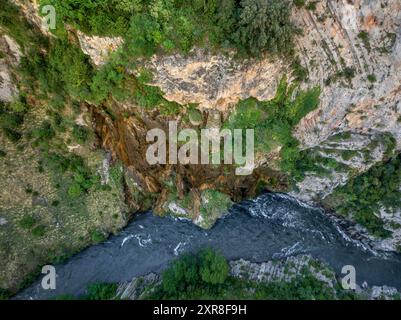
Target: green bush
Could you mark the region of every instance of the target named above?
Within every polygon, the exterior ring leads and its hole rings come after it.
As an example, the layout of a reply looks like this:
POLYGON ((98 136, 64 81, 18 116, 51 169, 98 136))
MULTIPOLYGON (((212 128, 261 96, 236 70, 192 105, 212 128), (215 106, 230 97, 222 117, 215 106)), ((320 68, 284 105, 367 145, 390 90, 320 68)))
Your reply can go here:
POLYGON ((205 283, 209 283, 213 285, 220 284, 224 283, 229 273, 229 269, 228 264, 225 258, 216 252, 210 249, 205 250, 201 251, 200 256, 201 261, 200 265, 200 269, 199 271, 201 278, 205 283))
POLYGON ((90 234, 91 240, 95 243, 97 243, 102 242, 106 240, 106 236, 103 233, 96 230, 92 230, 90 234))
POLYGON ((66 40, 56 40, 52 46, 48 56, 48 64, 47 73, 48 81, 51 82, 57 83, 61 80, 64 84, 65 89, 71 96, 83 99, 88 97, 89 93, 89 84, 90 86, 93 71, 88 59, 88 58, 77 45, 73 45, 66 40))
POLYGON ((74 182, 69 188, 68 191, 68 195, 72 198, 76 198, 80 196, 83 192, 85 190, 83 190, 78 182, 74 182))
POLYGON ((26 229, 30 229, 35 225, 37 221, 33 216, 29 215, 25 215, 20 221, 19 223, 20 227, 26 229))
POLYGON ((22 135, 19 131, 20 126, 23 124, 24 118, 24 112, 18 112, 12 109, 12 104, 7 104, 7 105, 0 101, 0 127, 7 138, 12 142, 17 142, 21 139, 22 135))
POLYGON ((48 141, 54 137, 55 135, 55 133, 50 122, 48 121, 44 121, 39 127, 34 129, 32 133, 32 136, 38 140, 41 141, 48 141))
POLYGON ((318 107, 319 103, 320 90, 318 87, 305 91, 297 90, 296 85, 289 86, 285 78, 280 81, 276 95, 272 100, 264 102, 258 101, 252 98, 241 101, 225 123, 224 126, 232 129, 254 129, 255 139, 255 150, 259 152, 267 153, 277 147, 281 146, 280 156, 281 158, 280 165, 282 170, 290 174, 292 177, 301 179, 302 173, 298 166, 301 161, 302 156, 298 148, 298 142, 292 135, 293 129, 304 116, 318 107))
POLYGON ((210 249, 204 249, 196 254, 184 254, 178 259, 172 262, 169 268, 164 271, 162 275, 162 290, 161 295, 165 298, 184 298, 192 290, 202 287, 211 287, 220 285, 225 281, 228 275, 228 265, 226 259, 218 253, 210 249))
POLYGON ((41 5, 50 4, 54 6, 60 19, 89 34, 116 36, 122 36, 127 39, 126 54, 130 56, 150 56, 158 50, 169 52, 176 50, 187 52, 196 44, 200 45, 208 41, 214 46, 234 47, 252 54, 258 54, 260 50, 274 52, 287 53, 293 50, 292 36, 295 30, 289 19, 291 7, 291 1, 271 0, 214 0, 206 1, 202 0, 188 1, 175 0, 129 1, 105 0, 98 1, 92 0, 78 2, 74 0, 41 0, 41 5))
POLYGON ((117 284, 101 283, 93 283, 95 284, 90 284, 87 289, 87 293, 82 298, 85 300, 114 300, 116 297, 117 284))
POLYGON ((34 227, 31 231, 33 236, 39 238, 44 236, 46 231, 46 230, 45 226, 41 225, 34 227))
POLYGON ((0 288, 0 300, 7 300, 11 297, 11 293, 7 290, 2 288, 0 288))
POLYGON ((374 75, 376 74, 369 74, 367 77, 368 81, 372 83, 376 82, 377 80, 376 76, 374 75))
POLYGON ((15 143, 19 141, 22 137, 22 134, 16 130, 8 128, 3 128, 3 131, 5 135, 10 141, 15 143))
POLYGON ((303 7, 305 4, 305 0, 293 0, 294 5, 298 7, 299 8, 303 7))
POLYGON ((85 143, 87 140, 89 135, 89 131, 86 127, 78 125, 75 124, 73 127, 72 135, 77 142, 81 144, 85 143))
POLYGON ((225 258, 212 249, 204 249, 195 254, 183 254, 177 260, 173 261, 170 265, 162 274, 162 281, 160 285, 146 289, 144 299, 209 299, 213 300, 222 299, 251 299, 282 300, 331 300, 340 297, 343 299, 354 299, 359 298, 355 295, 349 293, 337 286, 333 288, 326 283, 317 279, 311 271, 306 267, 303 268, 298 276, 289 281, 256 282, 242 278, 238 278, 230 276, 228 271, 229 267, 225 258))

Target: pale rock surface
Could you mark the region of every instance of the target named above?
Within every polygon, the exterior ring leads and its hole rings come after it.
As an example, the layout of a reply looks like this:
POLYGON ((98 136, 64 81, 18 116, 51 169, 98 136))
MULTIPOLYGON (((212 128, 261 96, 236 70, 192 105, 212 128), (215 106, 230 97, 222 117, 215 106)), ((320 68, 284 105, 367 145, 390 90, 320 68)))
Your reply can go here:
POLYGON ((106 37, 92 36, 88 36, 78 30, 77 34, 80 44, 82 51, 90 57, 94 65, 98 67, 102 66, 108 59, 111 53, 117 50, 123 43, 123 39, 120 37, 106 37))
MULTIPOLYGON (((5 34, 0 37, 0 51, 3 56, 0 60, 0 101, 7 102, 11 102, 18 94, 18 89, 16 85, 13 80, 12 68, 18 65, 20 61, 22 54, 19 46, 14 39, 5 34)), ((0 32, 1 35, 1 29, 0 32)))
POLYGON ((145 64, 154 74, 154 81, 150 84, 160 87, 164 93, 164 97, 168 100, 177 102, 183 105, 190 103, 197 103, 201 109, 216 109, 220 111, 225 111, 236 104, 239 100, 254 97, 260 100, 268 100, 274 97, 279 80, 279 75, 286 72, 287 67, 281 60, 266 57, 260 60, 252 59, 239 62, 230 55, 214 55, 202 49, 195 49, 187 56, 177 54, 170 56, 153 56, 150 63, 145 64))

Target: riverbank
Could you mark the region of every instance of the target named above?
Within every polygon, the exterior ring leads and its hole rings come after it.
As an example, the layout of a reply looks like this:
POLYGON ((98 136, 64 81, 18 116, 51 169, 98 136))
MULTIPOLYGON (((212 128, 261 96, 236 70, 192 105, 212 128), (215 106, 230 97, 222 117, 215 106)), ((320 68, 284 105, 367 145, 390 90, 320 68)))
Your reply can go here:
POLYGON ((197 227, 190 222, 168 217, 161 218, 149 212, 136 217, 120 234, 111 237, 103 243, 91 247, 73 257, 64 264, 56 266, 57 276, 57 289, 52 292, 42 290, 39 280, 15 297, 19 299, 47 299, 61 294, 83 295, 89 284, 98 282, 113 283, 123 283, 152 272, 159 273, 174 259, 183 252, 194 252, 207 245, 221 252, 229 260, 242 259, 257 263, 305 254, 317 259, 330 266, 339 275, 344 265, 353 265, 356 270, 356 283, 361 286, 365 281, 371 286, 380 286, 385 285, 401 289, 401 257, 395 254, 374 253, 366 249, 357 242, 346 240, 340 226, 336 225, 321 209, 300 205, 298 201, 286 195, 274 194, 264 194, 254 200, 242 202, 233 206, 225 217, 219 220, 211 230, 204 230, 197 227))

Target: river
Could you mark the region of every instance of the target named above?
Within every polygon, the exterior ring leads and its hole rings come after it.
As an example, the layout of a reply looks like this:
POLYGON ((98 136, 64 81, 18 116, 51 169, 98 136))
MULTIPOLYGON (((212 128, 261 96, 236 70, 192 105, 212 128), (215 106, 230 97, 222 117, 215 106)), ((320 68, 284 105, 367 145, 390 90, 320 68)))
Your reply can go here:
POLYGON ((219 220, 211 230, 202 230, 190 222, 167 217, 163 218, 156 216, 149 212, 136 216, 120 234, 111 237, 103 243, 90 247, 69 259, 66 263, 56 266, 57 278, 57 290, 42 290, 39 279, 31 286, 17 295, 16 299, 45 299, 62 294, 82 295, 88 284, 96 282, 120 282, 130 280, 134 277, 152 272, 159 272, 173 259, 182 252, 193 251, 205 246, 216 248, 230 260, 242 258, 256 262, 299 254, 309 254, 327 263, 340 275, 343 265, 353 265, 356 270, 357 283, 362 284, 365 280, 370 285, 387 285, 401 288, 401 255, 378 253, 369 249, 359 242, 348 239, 335 222, 320 209, 311 207, 283 194, 266 193, 253 200, 242 202, 234 205, 224 217, 219 220))

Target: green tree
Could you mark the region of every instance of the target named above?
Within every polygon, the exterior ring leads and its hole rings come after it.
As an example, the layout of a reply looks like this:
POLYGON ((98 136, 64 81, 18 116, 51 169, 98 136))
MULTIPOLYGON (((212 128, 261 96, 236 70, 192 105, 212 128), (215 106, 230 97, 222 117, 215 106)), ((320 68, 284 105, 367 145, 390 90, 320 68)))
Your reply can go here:
POLYGON ((288 54, 292 52, 293 48, 293 37, 295 29, 289 18, 291 13, 291 5, 288 1, 268 0, 242 0, 237 34, 240 44, 253 54, 258 54, 261 50, 266 50, 273 53, 283 53, 288 54))
POLYGON ((200 274, 203 281, 207 283, 214 284, 222 284, 227 278, 229 273, 229 269, 228 264, 225 258, 221 255, 215 251, 211 249, 206 249, 200 253, 201 260, 200 269, 200 274))

